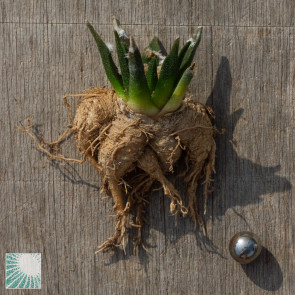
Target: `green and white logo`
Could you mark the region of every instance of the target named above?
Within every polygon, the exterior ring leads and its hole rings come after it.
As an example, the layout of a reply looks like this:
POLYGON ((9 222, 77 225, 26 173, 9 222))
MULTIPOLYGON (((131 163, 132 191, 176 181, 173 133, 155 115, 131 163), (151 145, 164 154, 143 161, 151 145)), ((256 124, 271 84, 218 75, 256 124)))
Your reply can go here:
POLYGON ((6 289, 41 289, 41 253, 6 253, 6 289))

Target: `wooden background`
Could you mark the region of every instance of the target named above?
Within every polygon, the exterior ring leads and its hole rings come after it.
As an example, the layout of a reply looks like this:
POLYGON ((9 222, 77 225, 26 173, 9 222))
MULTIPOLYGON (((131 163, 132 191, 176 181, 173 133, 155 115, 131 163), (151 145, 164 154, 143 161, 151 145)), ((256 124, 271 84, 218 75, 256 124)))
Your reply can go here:
MULTIPOLYGON (((292 201, 295 157, 294 111, 295 79, 294 1, 288 0, 251 1, 217 0, 180 1, 138 0, 102 1, 30 0, 22 1, 0 0, 0 96, 1 156, 0 164, 1 198, 0 223, 0 294, 255 294, 295 294, 294 252, 295 208, 292 201), (104 40, 113 42, 111 14, 116 15, 129 33, 133 33, 141 50, 156 34, 168 50, 178 34, 184 43, 201 24, 204 28, 203 38, 196 56, 198 72, 192 82, 191 91, 198 100, 214 106, 217 128, 226 128, 226 134, 216 136, 217 152, 215 191, 209 200, 207 222, 208 240, 202 238, 200 232, 194 233, 192 224, 189 219, 175 218, 169 215, 169 202, 160 190, 150 195, 150 206, 147 213, 151 225, 144 229, 144 238, 151 255, 141 250, 137 256, 132 256, 132 246, 128 245, 126 256, 121 251, 95 255, 96 247, 113 233, 114 222, 110 216, 113 202, 100 197, 98 176, 90 164, 58 166, 37 150, 29 137, 14 128, 29 115, 34 115, 33 121, 48 140, 56 139, 67 126, 67 117, 62 98, 66 93, 78 93, 91 86, 105 85, 107 81, 96 46, 84 23, 87 18, 101 34, 104 40), (5 291, 4 256, 10 252, 42 252, 42 291, 5 291), (241 230, 251 230, 260 237, 266 249, 255 263, 243 267, 231 259, 227 246, 232 235, 241 230)), ((71 139, 63 147, 63 152, 69 156, 80 157, 71 139)), ((70 103, 75 106, 74 98, 70 103)))

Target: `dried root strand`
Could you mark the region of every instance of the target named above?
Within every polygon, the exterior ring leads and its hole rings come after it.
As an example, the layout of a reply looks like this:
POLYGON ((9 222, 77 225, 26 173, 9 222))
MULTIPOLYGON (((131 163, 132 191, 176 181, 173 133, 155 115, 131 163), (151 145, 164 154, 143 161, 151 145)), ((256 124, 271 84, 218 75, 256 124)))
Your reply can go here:
POLYGON ((133 238, 134 243, 133 250, 134 255, 135 255, 138 247, 141 246, 149 255, 150 253, 145 246, 142 240, 142 229, 144 225, 145 224, 149 224, 145 217, 146 208, 148 204, 147 200, 144 198, 145 196, 149 191, 154 181, 148 176, 145 180, 141 182, 138 186, 133 189, 130 194, 134 199, 135 211, 136 209, 135 218, 135 222, 134 227, 138 228, 137 229, 137 236, 133 238))
POLYGON ((216 148, 215 141, 213 145, 212 143, 212 147, 209 154, 207 163, 204 169, 205 173, 205 179, 203 183, 204 187, 204 215, 206 215, 207 211, 207 204, 208 196, 213 190, 213 188, 210 188, 210 185, 213 180, 211 177, 212 173, 216 173, 215 168, 215 156, 216 148))
POLYGON ((185 216, 188 212, 188 210, 183 204, 181 196, 173 185, 165 176, 154 153, 150 148, 146 148, 145 152, 142 157, 138 161, 138 167, 139 167, 152 177, 161 183, 163 187, 165 194, 170 197, 171 201, 170 206, 170 213, 174 215, 180 212, 185 216))
MULTIPOLYGON (((85 89, 82 93, 78 94, 67 94, 63 97, 65 98, 72 97, 77 97, 83 100, 84 99, 101 96, 105 95, 105 94, 107 90, 106 89, 105 90, 106 86, 101 86, 103 87, 92 87, 85 89)), ((112 92, 114 92, 113 90, 112 92)))
POLYGON ((80 163, 80 164, 84 163, 86 159, 86 155, 84 154, 82 159, 68 158, 61 154, 56 154, 51 152, 44 147, 44 146, 48 146, 51 150, 54 146, 54 150, 57 151, 59 150, 59 146, 60 144, 63 140, 67 140, 69 135, 72 129, 68 127, 65 131, 59 138, 57 141, 52 142, 48 142, 44 141, 42 134, 37 135, 36 137, 31 130, 35 125, 30 123, 30 119, 33 117, 28 117, 30 118, 26 118, 26 127, 21 127, 17 125, 16 124, 16 128, 20 131, 25 133, 28 134, 31 139, 35 142, 38 149, 47 155, 50 159, 55 160, 61 160, 67 162, 73 162, 80 163))
POLYGON ((168 158, 169 168, 169 172, 173 173, 174 171, 174 166, 173 168, 174 163, 173 158, 176 153, 178 148, 180 147, 183 150, 187 149, 184 147, 186 146, 182 146, 180 139, 180 138, 181 137, 177 136, 176 135, 175 140, 177 140, 177 144, 176 145, 170 154, 168 158))
POLYGON ((196 125, 196 126, 184 128, 176 131, 170 134, 170 136, 173 136, 178 134, 182 132, 188 131, 198 128, 208 129, 211 130, 215 130, 215 128, 211 126, 196 125))
POLYGON ((122 181, 122 185, 125 187, 126 195, 128 195, 124 210, 117 210, 116 203, 113 209, 117 211, 115 216, 116 224, 115 230, 115 234, 98 247, 98 251, 95 253, 98 253, 105 250, 119 248, 117 247, 122 247, 124 253, 126 248, 128 239, 128 234, 127 232, 128 226, 133 227, 137 229, 137 236, 133 239, 134 243, 133 251, 136 255, 136 249, 140 246, 147 252, 149 253, 143 243, 141 238, 143 225, 148 222, 144 216, 146 207, 148 205, 148 201, 145 198, 145 196, 150 189, 154 181, 150 177, 145 174, 142 174, 134 178, 128 184, 127 181, 122 181), (131 214, 131 209, 135 207, 135 223, 129 221, 131 214), (128 188, 132 188, 129 193, 128 188))
POLYGON ((123 211, 121 212, 117 212, 116 216, 115 217, 116 222, 115 233, 111 238, 107 239, 104 243, 99 246, 97 251, 94 253, 96 254, 105 250, 112 249, 122 246, 125 253, 125 249, 127 244, 126 238, 127 240, 126 230, 128 214, 128 213, 123 211))

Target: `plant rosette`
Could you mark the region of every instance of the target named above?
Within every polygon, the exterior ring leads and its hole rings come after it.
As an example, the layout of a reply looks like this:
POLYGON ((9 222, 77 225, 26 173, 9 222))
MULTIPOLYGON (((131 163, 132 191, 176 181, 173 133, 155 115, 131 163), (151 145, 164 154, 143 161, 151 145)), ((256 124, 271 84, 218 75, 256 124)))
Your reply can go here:
POLYGON ((214 115, 210 108, 189 98, 185 97, 187 89, 195 71, 194 56, 201 39, 202 28, 198 28, 195 35, 184 44, 179 51, 179 37, 173 44, 170 53, 166 56, 157 37, 155 37, 141 55, 133 37, 128 35, 120 26, 119 21, 114 18, 114 32, 120 72, 114 61, 109 44, 104 42, 89 22, 86 23, 97 44, 105 71, 113 89, 91 88, 78 95, 81 99, 76 111, 74 119, 70 126, 56 142, 47 143, 40 137, 35 137, 30 130, 32 126, 29 122, 26 128, 19 128, 30 135, 40 149, 52 159, 83 163, 86 159, 96 170, 102 179, 102 191, 113 199, 115 215, 115 234, 98 247, 98 251, 105 250, 121 246, 125 249, 129 233, 128 228, 137 227, 138 233, 134 240, 134 249, 142 245, 141 230, 146 221, 145 214, 147 203, 146 199, 154 183, 158 182, 162 185, 165 195, 170 198, 170 214, 180 213, 190 216, 195 225, 199 224, 204 234, 206 233, 202 215, 206 213, 207 196, 212 189, 210 184, 214 167, 216 147, 214 137, 216 129, 212 124, 209 115, 214 115), (189 201, 184 205, 184 199, 171 182, 165 176, 173 172, 183 153, 186 165, 185 182, 189 201), (73 131, 76 144, 83 156, 82 160, 68 158, 59 153, 52 153, 52 146, 58 151, 58 146, 73 131), (202 179, 203 189, 203 212, 200 212, 200 203, 196 195, 197 186, 202 179))

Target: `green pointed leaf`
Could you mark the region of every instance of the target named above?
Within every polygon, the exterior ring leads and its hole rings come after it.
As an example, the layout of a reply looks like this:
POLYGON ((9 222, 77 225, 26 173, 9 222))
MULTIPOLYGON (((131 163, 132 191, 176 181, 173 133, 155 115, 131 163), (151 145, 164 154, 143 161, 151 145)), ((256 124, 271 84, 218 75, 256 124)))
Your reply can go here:
POLYGON ((150 58, 148 58, 144 53, 142 56, 142 63, 144 64, 148 64, 150 62, 150 58))
POLYGON ((126 50, 126 46, 127 47, 125 43, 121 43, 120 40, 119 36, 117 32, 118 31, 114 31, 115 38, 116 42, 117 53, 120 66, 123 83, 124 89, 127 96, 128 96, 129 84, 129 74, 128 59, 126 55, 128 51, 126 50))
POLYGON ((157 51, 157 52, 161 51, 160 43, 158 37, 154 37, 150 43, 148 47, 150 49, 153 51, 157 51))
POLYGON ((154 56, 151 60, 148 70, 146 74, 147 83, 151 93, 153 92, 156 86, 158 80, 157 71, 157 58, 155 57, 154 56))
POLYGON ((160 42, 159 41, 158 37, 154 37, 148 46, 144 50, 144 52, 142 56, 142 60, 144 64, 148 64, 151 60, 153 56, 151 56, 152 51, 153 52, 157 52, 158 54, 161 50, 160 42))
POLYGON ((160 113, 160 115, 163 115, 167 113, 176 111, 180 106, 185 95, 187 89, 192 78, 194 73, 193 68, 194 70, 195 63, 193 63, 191 67, 187 69, 186 69, 176 87, 171 97, 164 107, 163 108, 160 113))
POLYGON ((87 21, 87 26, 89 29, 94 38, 99 50, 103 64, 106 74, 108 78, 114 89, 118 95, 120 97, 124 100, 126 100, 126 95, 124 91, 123 83, 122 78, 118 71, 118 69, 114 62, 111 54, 108 48, 104 42, 102 40, 91 24, 87 21))
POLYGON ((202 27, 198 28, 197 32, 192 39, 191 43, 184 56, 181 64, 179 70, 179 74, 178 78, 180 78, 186 69, 190 66, 192 62, 198 46, 201 40, 202 32, 202 27))
POLYGON ((162 66, 157 84, 154 92, 152 96, 152 101, 157 107, 161 109, 166 103, 170 97, 174 89, 175 79, 176 81, 179 66, 178 61, 179 38, 175 40, 175 41, 169 54, 165 59, 162 66))
POLYGON ((154 116, 159 112, 158 108, 151 102, 150 92, 144 72, 144 68, 141 57, 140 53, 136 45, 132 36, 130 36, 129 59, 129 71, 130 75, 129 82, 129 98, 127 103, 130 108, 139 113, 145 114, 149 116, 154 116))
POLYGON ((117 19, 113 16, 113 25, 116 32, 117 32, 121 43, 126 45, 128 47, 126 47, 127 49, 126 54, 128 53, 129 39, 129 37, 123 29, 121 28, 119 20, 117 19))
POLYGON ((178 56, 179 64, 180 66, 186 53, 191 43, 191 41, 187 41, 182 48, 178 56))

